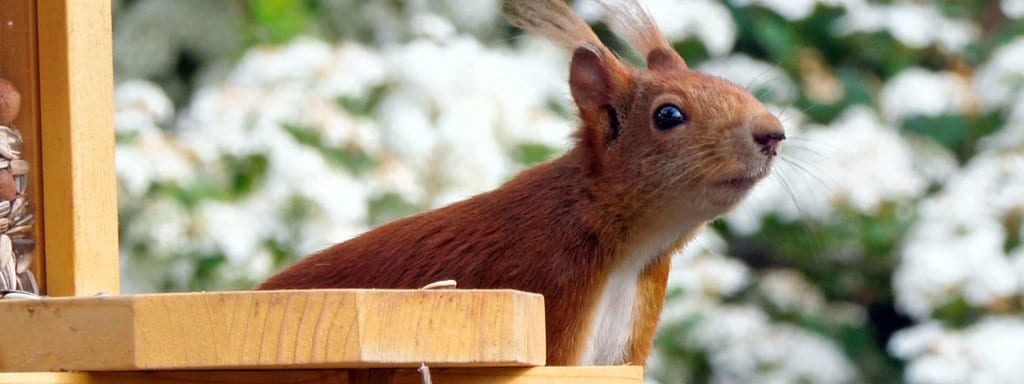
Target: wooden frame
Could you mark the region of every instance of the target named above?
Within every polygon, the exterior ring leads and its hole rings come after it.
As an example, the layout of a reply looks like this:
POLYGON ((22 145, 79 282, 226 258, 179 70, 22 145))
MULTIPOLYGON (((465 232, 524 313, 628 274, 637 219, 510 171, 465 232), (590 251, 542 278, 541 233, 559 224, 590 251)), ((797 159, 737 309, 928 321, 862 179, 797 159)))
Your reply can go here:
POLYGON ((23 95, 23 110, 14 124, 22 133, 26 144, 25 157, 31 164, 29 196, 37 211, 35 234, 38 244, 35 254, 34 270, 42 292, 55 296, 89 295, 120 292, 117 230, 117 196, 113 122, 113 83, 111 5, 109 1, 69 0, 0 0, 0 18, 4 25, 0 33, 0 75, 12 81, 23 95))
POLYGON ((427 364, 434 379, 441 383, 500 383, 529 384, 549 382, 589 384, 643 382, 641 367, 541 367, 545 358, 543 299, 538 295, 512 291, 396 291, 342 290, 200 293, 87 297, 100 293, 119 293, 113 83, 111 5, 109 1, 78 0, 0 0, 0 76, 13 82, 22 95, 22 110, 14 125, 25 137, 24 157, 32 165, 28 193, 37 210, 35 272, 42 291, 51 296, 80 296, 34 300, 0 300, 0 322, 3 326, 3 340, 0 344, 0 383, 184 383, 423 383, 424 377, 411 367, 427 364))

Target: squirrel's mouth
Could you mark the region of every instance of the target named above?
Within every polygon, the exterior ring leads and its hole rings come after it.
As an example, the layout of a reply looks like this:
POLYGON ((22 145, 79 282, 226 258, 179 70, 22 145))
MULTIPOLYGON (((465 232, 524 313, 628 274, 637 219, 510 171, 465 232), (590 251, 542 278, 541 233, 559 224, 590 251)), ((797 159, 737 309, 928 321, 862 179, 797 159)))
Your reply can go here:
POLYGON ((740 177, 738 178, 734 178, 718 182, 716 186, 732 189, 743 190, 749 189, 753 187, 761 178, 745 177, 740 177))
POLYGON ((747 175, 730 178, 715 183, 715 186, 735 190, 748 190, 767 175, 767 170, 764 170, 752 175, 747 175))

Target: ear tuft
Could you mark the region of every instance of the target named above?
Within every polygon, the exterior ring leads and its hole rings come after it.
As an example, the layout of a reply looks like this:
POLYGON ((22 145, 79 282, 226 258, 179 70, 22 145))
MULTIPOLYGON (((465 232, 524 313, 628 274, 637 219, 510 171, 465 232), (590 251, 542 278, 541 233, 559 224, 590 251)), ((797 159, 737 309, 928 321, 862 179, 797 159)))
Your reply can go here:
POLYGON ((648 65, 649 69, 662 68, 678 68, 679 63, 686 69, 685 62, 674 50, 657 25, 654 19, 638 0, 595 0, 604 10, 611 28, 618 35, 631 43, 635 51, 648 58, 648 65), (675 56, 675 58, 659 57, 663 55, 675 56), (657 63, 650 63, 653 55, 657 63))

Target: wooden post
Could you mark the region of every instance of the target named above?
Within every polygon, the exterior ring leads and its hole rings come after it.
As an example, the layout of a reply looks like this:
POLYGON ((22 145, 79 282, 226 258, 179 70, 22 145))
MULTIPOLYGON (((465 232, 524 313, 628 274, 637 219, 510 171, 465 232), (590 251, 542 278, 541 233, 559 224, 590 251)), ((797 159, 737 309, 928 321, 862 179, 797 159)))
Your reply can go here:
POLYGON ((43 245, 46 251, 46 292, 52 296, 92 295, 100 292, 119 293, 119 258, 117 234, 117 197, 113 111, 113 80, 111 3, 107 1, 75 0, 42 0, 36 2, 39 64, 39 95, 34 102, 39 103, 41 163, 34 165, 36 169, 46 168, 42 176, 42 205, 43 245))

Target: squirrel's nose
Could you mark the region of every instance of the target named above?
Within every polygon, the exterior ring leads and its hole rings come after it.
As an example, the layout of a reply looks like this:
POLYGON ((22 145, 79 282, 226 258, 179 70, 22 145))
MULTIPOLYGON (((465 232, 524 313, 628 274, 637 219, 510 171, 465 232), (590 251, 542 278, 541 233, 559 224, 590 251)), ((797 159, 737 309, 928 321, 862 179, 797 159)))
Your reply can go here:
POLYGON ((771 130, 773 131, 761 132, 755 132, 752 134, 754 142, 760 146, 761 153, 768 156, 773 156, 777 155, 777 151, 780 144, 786 138, 784 133, 780 130, 771 130))

